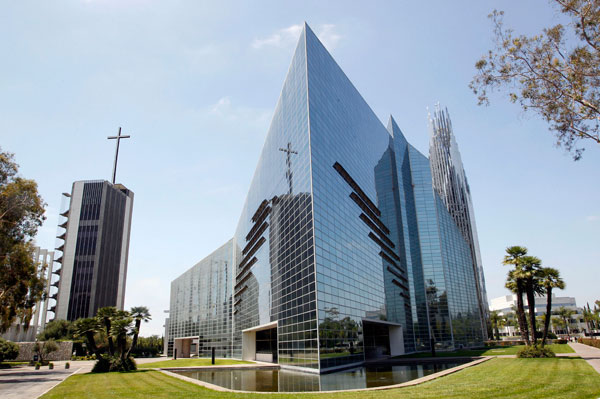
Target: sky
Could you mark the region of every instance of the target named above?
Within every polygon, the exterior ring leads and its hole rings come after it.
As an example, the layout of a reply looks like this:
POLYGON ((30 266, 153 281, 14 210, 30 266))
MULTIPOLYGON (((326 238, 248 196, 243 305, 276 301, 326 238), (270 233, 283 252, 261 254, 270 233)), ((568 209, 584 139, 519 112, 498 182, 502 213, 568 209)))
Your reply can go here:
POLYGON ((479 106, 468 85, 475 72, 474 63, 492 47, 491 23, 486 16, 494 9, 505 10, 505 24, 519 33, 531 35, 565 19, 547 1, 387 1, 369 2, 347 1, 171 1, 117 0, 3 1, 0 16, 0 147, 15 154, 22 176, 38 181, 40 194, 47 204, 45 221, 35 240, 43 248, 54 248, 62 192, 70 192, 74 180, 111 179, 115 141, 106 139, 120 128, 132 138, 121 143, 117 180, 135 192, 125 306, 149 306, 153 320, 142 328, 141 335, 162 334, 171 281, 232 237, 303 22, 307 21, 384 124, 391 113, 410 142, 425 155, 428 151, 427 109, 438 103, 448 108, 472 192, 489 299, 507 294, 504 282, 508 268, 501 264, 505 247, 523 244, 547 266, 558 267, 568 287, 556 294, 576 297, 579 306, 600 298, 598 290, 600 254, 600 145, 588 144, 582 160, 577 162, 556 146, 545 122, 510 103, 504 94, 492 95, 490 107, 479 106))

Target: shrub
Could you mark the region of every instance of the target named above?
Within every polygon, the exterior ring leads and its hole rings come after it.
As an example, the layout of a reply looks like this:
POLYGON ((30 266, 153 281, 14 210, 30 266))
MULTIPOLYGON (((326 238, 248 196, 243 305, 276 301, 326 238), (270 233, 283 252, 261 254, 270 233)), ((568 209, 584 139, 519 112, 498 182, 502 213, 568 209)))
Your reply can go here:
POLYGON ((58 344, 52 339, 50 339, 41 344, 39 341, 34 344, 33 351, 37 354, 40 361, 43 365, 46 361, 46 357, 51 353, 58 350, 59 348, 58 344))
POLYGON ((41 366, 41 363, 40 362, 36 362, 35 365, 35 370, 39 370, 41 366))
POLYGON ((126 358, 128 359, 123 359, 119 356, 101 355, 91 371, 94 373, 106 372, 121 371, 133 371, 137 370, 136 363, 132 357, 126 358))
POLYGON ((547 338, 550 339, 556 339, 558 338, 555 333, 554 333, 551 331, 549 331, 547 335, 547 338))
POLYGON ((67 362, 65 364, 65 369, 69 369, 70 368, 70 364, 71 363, 67 362))
POLYGON ((19 353, 19 346, 13 342, 5 340, 0 337, 0 362, 7 360, 11 360, 16 358, 19 353))
POLYGON ((526 346, 522 348, 517 352, 517 358, 551 358, 555 357, 555 353, 550 349, 546 347, 542 348, 543 347, 531 346, 526 346))
POLYGON ((80 356, 71 356, 71 360, 75 360, 73 361, 80 360, 96 360, 96 355, 94 354, 90 355, 80 356))
POLYGON ((558 344, 566 344, 569 342, 565 339, 557 339, 553 341, 553 343, 558 344))
POLYGON ((54 369, 54 365, 51 361, 48 365, 48 366, 50 370, 54 369))
POLYGON ((600 348, 600 340, 588 338, 579 338, 578 341, 580 343, 598 348, 600 348))

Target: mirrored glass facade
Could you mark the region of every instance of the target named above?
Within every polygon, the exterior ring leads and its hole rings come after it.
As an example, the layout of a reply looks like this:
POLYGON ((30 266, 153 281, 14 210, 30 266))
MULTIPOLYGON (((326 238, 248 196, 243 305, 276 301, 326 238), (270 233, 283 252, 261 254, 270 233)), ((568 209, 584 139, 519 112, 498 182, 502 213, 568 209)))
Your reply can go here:
POLYGON ((233 240, 232 239, 185 272, 171 283, 169 320, 166 324, 169 354, 172 355, 173 344, 174 338, 189 337, 195 338, 191 352, 199 356, 207 357, 211 356, 213 346, 217 357, 231 357, 232 307, 233 240))
MULTIPOLYGON (((236 358, 254 359, 271 351, 272 359, 283 366, 322 372, 380 357, 430 350, 432 343, 439 350, 482 345, 481 321, 469 246, 433 187, 429 160, 410 145, 392 118, 386 128, 311 30, 305 25, 284 84, 233 240, 231 353, 236 358)), ((174 323, 173 299, 169 325, 174 323)))
MULTIPOLYGON (((451 216, 469 245, 475 274, 477 282, 476 288, 480 305, 480 313, 485 324, 489 323, 489 309, 482 263, 477 233, 473 204, 470 189, 456 140, 453 132, 451 120, 447 109, 442 110, 437 103, 433 115, 429 115, 430 142, 429 157, 432 171, 433 185, 451 216)), ((484 333, 487 340, 488 327, 484 325, 484 333)))

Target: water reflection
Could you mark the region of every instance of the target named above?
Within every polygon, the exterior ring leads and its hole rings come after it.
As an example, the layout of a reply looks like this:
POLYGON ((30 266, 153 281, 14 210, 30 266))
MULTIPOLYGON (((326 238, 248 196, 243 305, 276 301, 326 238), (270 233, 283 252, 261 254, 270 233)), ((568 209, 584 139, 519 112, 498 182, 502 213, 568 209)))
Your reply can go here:
POLYGON ((460 365, 461 362, 454 361, 452 362, 443 362, 360 367, 335 373, 320 375, 296 372, 285 370, 264 370, 257 369, 181 371, 175 373, 234 390, 269 392, 289 392, 328 391, 369 388, 399 384, 460 365))

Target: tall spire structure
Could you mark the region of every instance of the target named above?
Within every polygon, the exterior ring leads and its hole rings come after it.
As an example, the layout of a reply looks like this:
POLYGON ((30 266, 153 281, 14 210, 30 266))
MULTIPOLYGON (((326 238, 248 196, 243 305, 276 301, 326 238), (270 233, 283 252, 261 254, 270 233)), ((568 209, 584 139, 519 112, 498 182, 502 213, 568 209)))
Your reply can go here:
MULTIPOLYGON (((429 156, 434 189, 438 194, 470 247, 474 271, 477 281, 478 297, 481 316, 485 324, 489 318, 488 303, 483 270, 470 189, 456 140, 453 131, 451 122, 447 108, 442 110, 438 102, 435 107, 433 115, 429 114, 430 145, 429 156)), ((486 334, 488 329, 485 325, 483 330, 486 334)))
POLYGON ((118 157, 120 142, 121 139, 126 139, 132 137, 129 135, 121 135, 121 127, 119 127, 118 134, 117 136, 108 136, 107 139, 116 139, 116 146, 114 163, 113 170, 112 179, 112 183, 115 184, 116 180, 116 171, 117 167, 118 157))

